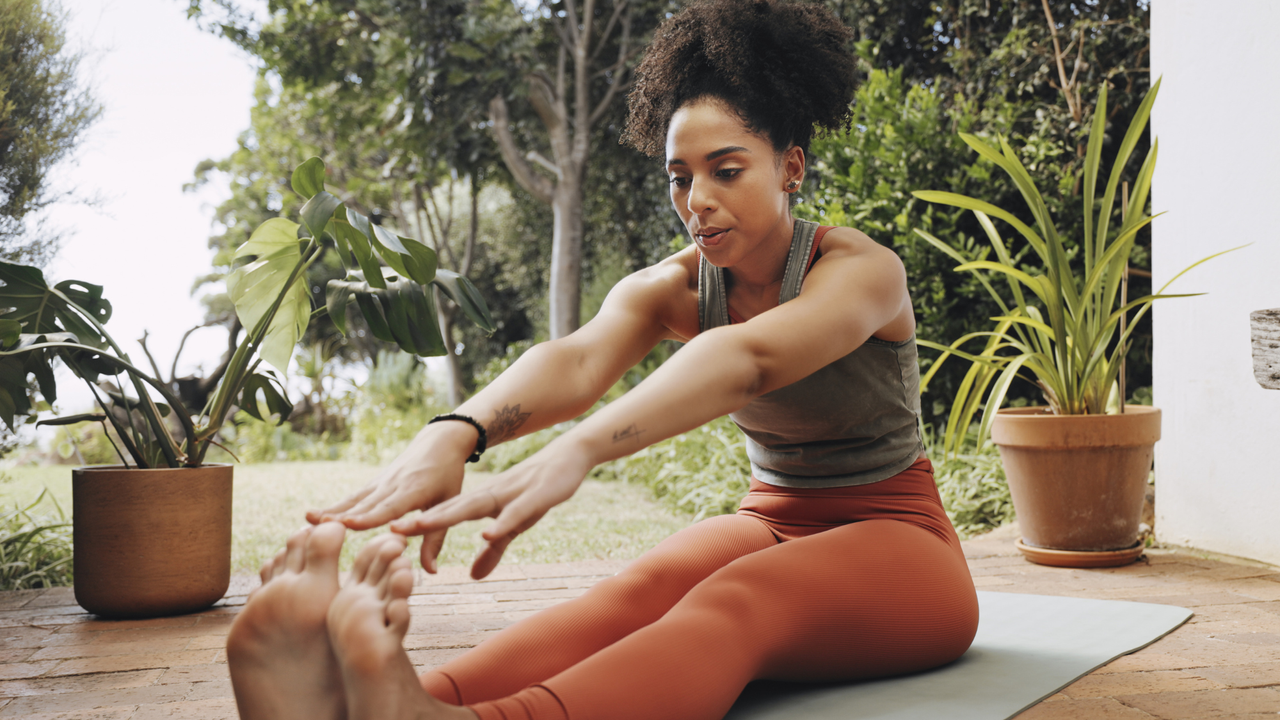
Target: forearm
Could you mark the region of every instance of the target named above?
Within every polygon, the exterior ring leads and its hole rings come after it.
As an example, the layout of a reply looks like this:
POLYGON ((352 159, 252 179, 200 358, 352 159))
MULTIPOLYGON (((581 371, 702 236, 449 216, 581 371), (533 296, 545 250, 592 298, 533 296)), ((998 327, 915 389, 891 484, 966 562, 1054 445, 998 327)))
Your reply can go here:
MULTIPOLYGON (((579 416, 591 407, 613 382, 607 378, 593 377, 593 372, 585 363, 581 348, 573 343, 553 341, 533 346, 495 380, 457 408, 454 412, 472 417, 485 427, 489 447, 579 416)), ((420 437, 435 435, 445 424, 455 431, 463 427, 470 441, 461 443, 473 448, 477 437, 475 429, 462 423, 433 424, 421 432, 420 437)))
POLYGON ((594 465, 627 455, 743 407, 757 396, 762 380, 760 366, 744 335, 725 328, 726 332, 704 333, 690 342, 631 392, 600 410, 557 440, 557 444, 571 444, 594 465))

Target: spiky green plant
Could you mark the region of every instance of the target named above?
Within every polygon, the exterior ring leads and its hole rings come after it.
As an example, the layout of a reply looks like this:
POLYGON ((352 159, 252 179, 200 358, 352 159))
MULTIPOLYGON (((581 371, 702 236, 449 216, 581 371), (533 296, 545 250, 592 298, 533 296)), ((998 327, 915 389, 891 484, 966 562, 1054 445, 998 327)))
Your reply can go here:
POLYGON ((16 507, 0 516, 0 590, 12 590, 68 586, 72 580, 72 549, 71 526, 61 508, 45 490, 31 503, 24 507, 16 507), (53 502, 55 517, 33 515, 32 511, 43 503, 47 496, 53 502))
POLYGON ((974 260, 926 231, 915 228, 915 233, 960 263, 956 272, 972 272, 1001 308, 994 329, 968 333, 947 346, 922 339, 919 344, 943 352, 922 379, 922 389, 952 354, 972 363, 953 401, 944 439, 946 452, 957 452, 978 410, 983 411, 977 441, 983 443, 1015 377, 1022 377, 1039 386, 1052 413, 1064 415, 1105 413, 1136 325, 1156 299, 1191 296, 1164 293, 1166 288, 1189 270, 1229 249, 1194 262, 1153 294, 1123 302, 1121 290, 1137 234, 1154 220, 1145 211, 1159 149, 1155 139, 1135 179, 1129 212, 1122 217, 1118 228, 1111 227, 1121 175, 1147 123, 1161 83, 1157 81, 1145 96, 1122 141, 1100 202, 1097 197, 1097 182, 1107 114, 1105 83, 1100 90, 1090 132, 1082 178, 1084 229, 1075 262, 1069 258, 1044 201, 1014 149, 1001 137, 998 150, 972 135, 960 134, 965 143, 1010 175, 1026 202, 1036 225, 1032 228, 1008 211, 981 200, 950 192, 914 191, 919 199, 972 211, 991 242, 974 260), (995 226, 992 217, 1008 222, 1025 240, 1044 270, 1034 275, 1019 268, 1022 250, 1012 251, 995 226), (976 354, 961 349, 965 344, 985 338, 985 346, 976 354), (1002 277, 1008 286, 1008 296, 996 290, 995 277, 1002 277))

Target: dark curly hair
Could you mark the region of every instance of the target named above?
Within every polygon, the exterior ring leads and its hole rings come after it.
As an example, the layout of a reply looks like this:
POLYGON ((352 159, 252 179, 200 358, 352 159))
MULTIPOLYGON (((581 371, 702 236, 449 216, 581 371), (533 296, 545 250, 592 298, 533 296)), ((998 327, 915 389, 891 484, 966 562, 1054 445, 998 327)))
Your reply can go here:
POLYGON ((667 129, 674 113, 687 102, 702 98, 716 98, 733 108, 750 130, 768 138, 779 153, 794 144, 807 151, 816 127, 831 131, 846 129, 850 120, 849 106, 856 86, 855 60, 847 45, 853 33, 822 5, 761 0, 710 0, 692 5, 661 24, 636 74, 636 83, 628 98, 629 116, 622 141, 652 157, 664 153, 667 129))

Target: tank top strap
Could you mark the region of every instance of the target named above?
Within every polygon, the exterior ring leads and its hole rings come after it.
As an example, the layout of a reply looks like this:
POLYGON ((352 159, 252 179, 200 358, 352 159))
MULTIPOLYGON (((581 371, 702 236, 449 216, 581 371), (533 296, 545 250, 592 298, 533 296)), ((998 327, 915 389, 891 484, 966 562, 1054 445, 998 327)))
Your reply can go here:
POLYGON ((779 305, 797 297, 801 290, 804 280, 822 237, 831 227, 820 226, 816 223, 803 220, 796 220, 793 237, 785 269, 779 300, 779 305))
POLYGON ((700 332, 717 327, 729 325, 731 321, 728 312, 727 297, 722 269, 710 264, 698 251, 698 305, 700 332))

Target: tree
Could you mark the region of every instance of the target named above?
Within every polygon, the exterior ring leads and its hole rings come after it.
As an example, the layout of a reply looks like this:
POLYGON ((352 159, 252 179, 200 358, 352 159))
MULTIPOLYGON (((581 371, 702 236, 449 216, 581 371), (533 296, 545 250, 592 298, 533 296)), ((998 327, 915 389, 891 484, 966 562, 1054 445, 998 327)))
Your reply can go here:
POLYGON ((88 89, 82 86, 76 76, 80 56, 65 47, 65 16, 54 0, 6 0, 0 4, 0 258, 19 263, 45 264, 57 249, 57 233, 32 233, 27 226, 30 215, 67 196, 48 187, 49 169, 65 159, 80 142, 86 129, 99 117, 101 109, 88 89))
MULTIPOLYGON (((980 197, 1002 207, 1021 207, 1017 190, 955 137, 960 130, 988 137, 1003 135, 1023 151, 1023 160, 1038 187, 1057 189, 1045 198, 1072 253, 1073 239, 1082 236, 1083 218, 1077 196, 1085 146, 1081 143, 1099 86, 1108 82, 1112 105, 1102 166, 1111 164, 1119 142, 1109 128, 1125 128, 1149 86, 1146 64, 1149 36, 1148 5, 1132 0, 1099 0, 1084 4, 1063 0, 1020 0, 998 3, 975 0, 919 1, 885 4, 875 0, 829 0, 828 4, 862 34, 858 47, 868 79, 857 93, 854 128, 847 136, 814 143, 818 184, 800 211, 825 222, 847 222, 897 250, 912 280, 920 337, 947 342, 987 323, 995 308, 973 280, 950 271, 954 264, 912 233, 917 226, 941 237, 970 240, 985 236, 972 217, 914 200, 911 190, 942 189, 980 197), (891 34, 867 17, 897 29, 891 34)), ((1150 325, 1138 330, 1129 358, 1129 373, 1134 387, 1150 384, 1150 325)), ((925 418, 931 421, 960 383, 964 368, 945 368, 930 386, 935 403, 925 403, 925 418)), ((1149 262, 1149 234, 1144 234, 1132 260, 1138 268, 1133 295, 1145 294, 1149 279, 1142 270, 1149 262)), ((1034 401, 1037 391, 1024 386, 1017 394, 1034 401)), ((1150 138, 1144 137, 1134 154, 1144 154, 1150 138)))

